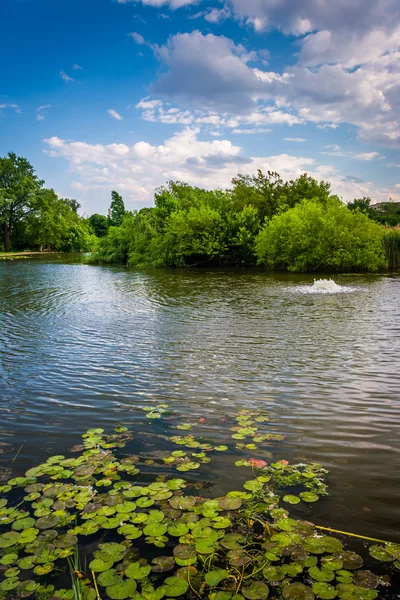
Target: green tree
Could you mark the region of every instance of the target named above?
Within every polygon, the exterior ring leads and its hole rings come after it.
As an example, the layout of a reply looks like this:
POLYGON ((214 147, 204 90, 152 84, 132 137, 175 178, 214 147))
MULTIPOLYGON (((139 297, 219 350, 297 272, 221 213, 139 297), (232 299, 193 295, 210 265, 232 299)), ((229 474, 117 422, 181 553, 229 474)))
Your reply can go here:
POLYGON ((359 211, 352 212, 336 198, 332 198, 324 205, 315 200, 304 200, 293 208, 274 217, 264 225, 256 240, 256 250, 259 263, 272 267, 296 272, 319 271, 343 272, 352 270, 361 271, 378 271, 385 268, 387 264, 383 243, 385 229, 359 211))
POLYGON ((5 252, 11 251, 11 236, 15 226, 24 219, 25 219, 36 210, 36 206, 38 194, 44 182, 38 179, 32 166, 25 158, 17 157, 15 153, 9 153, 7 157, 0 158, 0 224, 2 227, 3 241, 5 252))
POLYGON ((122 197, 114 189, 111 193, 111 199, 112 197, 110 208, 110 224, 113 226, 119 227, 122 223, 125 212, 125 206, 122 197))
POLYGON ((109 225, 107 217, 103 215, 95 213, 89 217, 89 221, 92 228, 96 236, 100 238, 104 237, 107 233, 109 225))

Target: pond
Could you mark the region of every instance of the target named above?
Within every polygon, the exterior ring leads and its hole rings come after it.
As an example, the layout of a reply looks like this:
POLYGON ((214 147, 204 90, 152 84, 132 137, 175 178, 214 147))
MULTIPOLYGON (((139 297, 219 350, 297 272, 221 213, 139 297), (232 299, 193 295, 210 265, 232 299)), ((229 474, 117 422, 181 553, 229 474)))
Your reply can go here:
POLYGON ((0 443, 0 468, 9 475, 22 473, 51 455, 66 452, 88 428, 101 427, 110 432, 118 423, 135 431, 135 451, 150 459, 167 448, 165 421, 147 419, 143 408, 163 403, 201 431, 201 435, 230 446, 192 477, 207 482, 205 493, 211 496, 222 494, 247 478, 239 469, 232 471, 233 461, 244 455, 269 462, 280 459, 296 462, 319 462, 328 472, 329 495, 310 509, 293 507, 298 518, 311 518, 319 525, 399 542, 400 390, 400 275, 350 275, 334 277, 335 282, 315 283, 313 276, 269 273, 257 270, 145 270, 85 265, 83 257, 62 256, 0 261, 0 443), (254 450, 237 451, 226 422, 230 415, 243 409, 268 412, 270 432, 284 437, 283 441, 266 440, 254 450))

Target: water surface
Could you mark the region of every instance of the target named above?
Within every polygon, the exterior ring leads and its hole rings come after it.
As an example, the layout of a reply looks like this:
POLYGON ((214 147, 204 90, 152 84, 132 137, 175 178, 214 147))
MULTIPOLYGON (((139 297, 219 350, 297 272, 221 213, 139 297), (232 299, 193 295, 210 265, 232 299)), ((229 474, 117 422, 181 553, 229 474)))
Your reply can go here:
MULTIPOLYGON (((399 514, 400 418, 400 276, 335 276, 336 288, 327 284, 313 285, 313 276, 273 274, 256 270, 156 270, 146 271, 85 265, 80 257, 59 256, 0 262, 0 467, 19 474, 51 454, 65 452, 89 426, 110 429, 119 423, 132 427, 140 435, 139 450, 150 456, 166 445, 164 423, 146 420, 142 408, 163 401, 196 425, 203 435, 226 441, 234 451, 234 443, 224 425, 224 416, 242 408, 270 411, 272 431, 286 435, 284 442, 265 443, 248 455, 267 460, 317 461, 329 470, 330 497, 319 502, 312 517, 318 524, 400 542, 399 514)), ((210 495, 225 492, 247 477, 238 470, 232 471, 232 454, 214 457, 209 466, 210 495)), ((310 518, 305 507, 299 514, 310 518)))

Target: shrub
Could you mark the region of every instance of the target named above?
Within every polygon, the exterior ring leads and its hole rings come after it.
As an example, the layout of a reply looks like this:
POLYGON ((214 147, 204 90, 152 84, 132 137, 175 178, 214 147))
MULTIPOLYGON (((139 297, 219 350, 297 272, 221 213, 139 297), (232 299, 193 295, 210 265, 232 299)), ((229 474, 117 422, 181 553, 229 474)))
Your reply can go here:
POLYGON ((326 271, 336 272, 353 271, 378 271, 388 266, 383 243, 384 228, 370 220, 366 215, 358 211, 352 212, 335 197, 328 200, 325 206, 317 200, 305 200, 291 209, 275 216, 265 223, 256 240, 256 252, 259 264, 295 272, 326 271))

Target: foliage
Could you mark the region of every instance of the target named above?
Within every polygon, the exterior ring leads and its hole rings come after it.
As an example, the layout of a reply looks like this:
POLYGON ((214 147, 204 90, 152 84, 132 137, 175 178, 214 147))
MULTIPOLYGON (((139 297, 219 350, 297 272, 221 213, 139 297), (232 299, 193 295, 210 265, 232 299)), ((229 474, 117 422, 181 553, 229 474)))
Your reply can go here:
POLYGON ((387 255, 389 266, 389 268, 394 269, 400 269, 400 226, 399 228, 387 229, 385 231, 384 239, 384 243, 387 255))
POLYGON ((16 224, 20 222, 28 216, 35 210, 38 193, 44 182, 39 180, 31 164, 24 158, 18 157, 13 153, 9 153, 7 157, 0 158, 0 224, 3 230, 3 242, 6 253, 11 250, 11 235, 16 224))
POLYGON ((371 219, 384 225, 393 227, 400 224, 400 204, 393 202, 385 202, 381 203, 377 206, 371 204, 372 200, 368 197, 364 197, 360 199, 356 199, 347 205, 350 210, 354 211, 359 210, 368 215, 371 219))
POLYGON ((259 264, 265 264, 280 269, 286 269, 290 271, 379 271, 387 266, 383 245, 384 229, 372 221, 360 211, 352 212, 337 199, 331 197, 324 206, 317 200, 305 200, 292 209, 275 216, 265 224, 258 236, 256 243, 259 264))
POLYGON ((110 208, 110 223, 112 226, 119 227, 122 223, 125 212, 125 206, 122 198, 114 189, 111 193, 111 199, 112 197, 110 208))
MULTIPOLYGON (((263 174, 259 171, 255 177, 239 176, 233 180, 232 190, 207 190, 178 182, 172 182, 156 191, 154 208, 144 208, 127 220, 123 220, 118 241, 119 247, 124 247, 124 251, 111 252, 112 240, 101 240, 99 251, 93 260, 101 262, 113 262, 120 256, 128 256, 128 263, 135 266, 191 266, 207 264, 256 264, 254 242, 264 219, 297 204, 301 199, 310 197, 317 198, 324 205, 331 194, 329 184, 317 181, 304 174, 296 180, 284 183, 276 173, 263 174)), ((109 237, 117 237, 114 231, 109 237)))
MULTIPOLYGON (((121 599, 146 600, 181 597, 214 600, 262 600, 271 595, 291 600, 338 597, 343 600, 373 600, 378 597, 377 587, 387 584, 387 579, 362 568, 363 560, 359 555, 346 549, 338 538, 320 534, 311 522, 290 518, 286 505, 303 503, 308 506, 326 493, 325 472, 319 465, 290 465, 285 459, 269 465, 258 459, 243 460, 241 465, 252 469, 252 477, 245 482, 242 490, 229 491, 224 497, 207 498, 190 494, 191 480, 170 477, 167 473, 149 481, 149 475, 140 476, 140 457, 121 452, 131 436, 126 428, 118 426, 112 435, 106 436, 102 429, 92 429, 83 435, 83 444, 69 449, 75 456, 53 455, 44 463, 32 468, 22 477, 14 477, 1 486, 0 514, 2 529, 0 535, 1 597, 9 599, 32 597, 38 599, 121 599), (64 573, 70 572, 72 589, 59 589, 64 573)), ((233 416, 232 435, 268 439, 268 414, 244 410, 233 416)), ((400 568, 400 544, 372 545, 369 552, 374 559, 400 568)), ((228 447, 173 435, 171 441, 194 450, 192 457, 223 451, 228 447)), ((172 418, 166 404, 149 407, 145 414, 151 418, 172 418)), ((174 451, 171 456, 180 463, 181 451, 174 451)), ((150 464, 154 470, 154 461, 144 460, 142 465, 150 464)))
POLYGON ((0 158, 0 221, 3 231, 3 242, 5 250, 10 251, 12 246, 15 250, 33 249, 50 249, 64 251, 73 251, 90 250, 94 248, 96 240, 87 221, 78 215, 79 204, 75 199, 59 198, 52 189, 47 189, 43 187, 44 182, 38 179, 32 166, 26 159, 17 156, 10 152, 8 157, 0 158))
POLYGON ((89 221, 92 228, 95 234, 98 238, 102 238, 106 235, 108 230, 109 224, 107 217, 103 215, 95 213, 89 217, 89 221))

